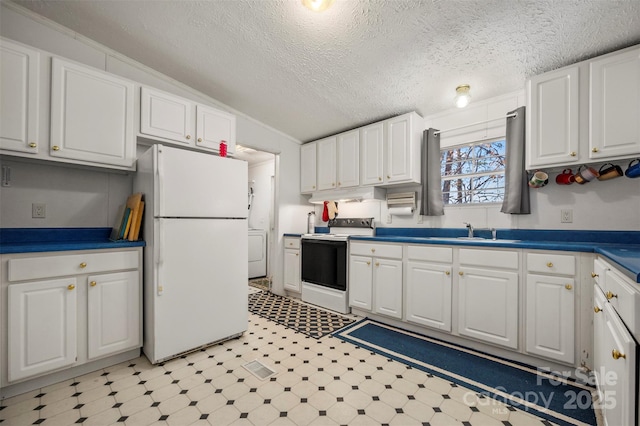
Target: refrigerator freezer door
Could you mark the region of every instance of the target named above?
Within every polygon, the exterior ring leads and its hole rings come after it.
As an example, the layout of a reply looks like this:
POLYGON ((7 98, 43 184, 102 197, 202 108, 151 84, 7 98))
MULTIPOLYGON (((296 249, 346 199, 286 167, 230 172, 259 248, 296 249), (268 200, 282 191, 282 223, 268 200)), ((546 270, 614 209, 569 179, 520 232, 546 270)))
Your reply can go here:
POLYGON ((248 213, 246 198, 248 179, 247 163, 239 160, 158 145, 157 149, 155 195, 156 208, 154 212, 154 217, 202 217, 229 218, 246 218, 248 213))
POLYGON ((144 307, 152 316, 152 320, 145 323, 145 354, 154 363, 181 353, 246 331, 248 318, 247 233, 247 221, 243 219, 155 219, 155 270, 156 280, 145 280, 145 301, 153 306, 144 307))

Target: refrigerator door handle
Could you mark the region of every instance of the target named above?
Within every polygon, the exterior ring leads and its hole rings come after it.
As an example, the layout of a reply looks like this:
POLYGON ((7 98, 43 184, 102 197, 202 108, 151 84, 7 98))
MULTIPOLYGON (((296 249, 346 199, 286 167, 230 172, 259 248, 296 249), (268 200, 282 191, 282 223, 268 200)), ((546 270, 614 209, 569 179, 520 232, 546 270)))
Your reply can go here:
POLYGON ((158 203, 157 210, 157 216, 164 216, 165 211, 164 206, 164 170, 162 150, 158 147, 157 162, 157 170, 158 192, 156 195, 156 199, 158 203))
POLYGON ((157 242, 154 246, 155 250, 156 288, 156 292, 158 296, 162 295, 163 293, 162 275, 161 272, 164 261, 163 257, 162 246, 164 238, 162 220, 157 220, 157 228, 156 232, 157 242))

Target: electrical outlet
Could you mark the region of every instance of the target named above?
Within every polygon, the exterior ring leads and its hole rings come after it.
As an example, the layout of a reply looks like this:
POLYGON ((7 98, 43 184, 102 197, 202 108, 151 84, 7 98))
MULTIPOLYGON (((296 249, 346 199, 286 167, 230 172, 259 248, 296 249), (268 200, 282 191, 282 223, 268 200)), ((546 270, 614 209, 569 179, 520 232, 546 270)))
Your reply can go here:
POLYGON ((386 221, 387 224, 391 224, 392 222, 392 218, 391 214, 387 214, 386 221))
POLYGON ((573 221, 573 210, 569 209, 564 209, 562 210, 561 211, 561 223, 572 223, 573 221))
POLYGON ((32 218, 46 218, 46 204, 42 203, 33 203, 32 206, 32 218))

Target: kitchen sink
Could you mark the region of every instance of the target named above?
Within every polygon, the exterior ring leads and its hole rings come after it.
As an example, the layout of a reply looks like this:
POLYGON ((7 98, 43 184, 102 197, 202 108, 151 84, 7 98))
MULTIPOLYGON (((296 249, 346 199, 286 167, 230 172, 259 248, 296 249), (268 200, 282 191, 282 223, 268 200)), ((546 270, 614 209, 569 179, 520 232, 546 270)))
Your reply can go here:
POLYGON ((476 241, 485 243, 512 243, 519 242, 522 240, 506 239, 498 239, 494 240, 481 237, 427 237, 432 240, 451 241, 476 241))

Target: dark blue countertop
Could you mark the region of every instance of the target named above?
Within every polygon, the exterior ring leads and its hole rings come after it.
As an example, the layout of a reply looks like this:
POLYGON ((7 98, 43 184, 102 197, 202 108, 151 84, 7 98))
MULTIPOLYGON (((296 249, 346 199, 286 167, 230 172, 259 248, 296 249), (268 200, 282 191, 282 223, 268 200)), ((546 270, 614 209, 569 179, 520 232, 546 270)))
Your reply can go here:
POLYGON ((467 240, 447 239, 467 236, 467 230, 456 228, 377 228, 375 237, 353 236, 350 240, 419 244, 467 246, 533 249, 584 252, 601 254, 621 267, 621 271, 635 281, 640 283, 640 231, 593 231, 521 230, 501 229, 497 231, 498 241, 491 241, 490 231, 477 230, 474 235, 488 239, 486 240, 467 240), (501 241, 501 239, 518 240, 513 242, 501 241))
POLYGON ((116 248, 141 247, 145 246, 145 241, 110 241, 109 236, 112 228, 0 228, 0 254, 60 251, 89 250, 116 248))

